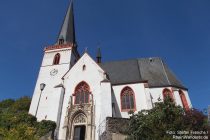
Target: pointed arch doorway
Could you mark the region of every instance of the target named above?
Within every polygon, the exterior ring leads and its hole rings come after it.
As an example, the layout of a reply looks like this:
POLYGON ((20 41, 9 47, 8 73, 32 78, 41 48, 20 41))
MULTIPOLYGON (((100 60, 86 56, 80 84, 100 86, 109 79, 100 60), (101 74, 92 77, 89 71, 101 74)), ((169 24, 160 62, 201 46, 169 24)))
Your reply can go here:
POLYGON ((77 114, 73 120, 72 127, 73 133, 72 137, 73 135, 73 140, 86 140, 86 130, 87 122, 87 118, 83 113, 79 113, 78 116, 77 114))
POLYGON ((79 125, 81 126, 76 126, 74 127, 74 131, 73 140, 85 140, 86 126, 84 125, 79 125))

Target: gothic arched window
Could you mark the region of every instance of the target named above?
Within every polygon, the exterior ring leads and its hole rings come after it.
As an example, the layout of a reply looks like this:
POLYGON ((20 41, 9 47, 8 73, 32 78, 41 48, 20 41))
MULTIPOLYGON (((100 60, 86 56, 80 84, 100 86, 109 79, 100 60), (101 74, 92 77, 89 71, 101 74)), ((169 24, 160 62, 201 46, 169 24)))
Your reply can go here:
POLYGON ((129 87, 125 87, 121 92, 121 110, 124 111, 134 110, 133 111, 135 110, 135 99, 133 90, 129 87))
POLYGON ((189 105, 188 105, 186 97, 184 93, 180 90, 179 93, 181 99, 184 109, 189 110, 189 105))
POLYGON ((90 88, 89 87, 87 83, 86 82, 82 82, 78 84, 75 90, 74 97, 75 95, 75 104, 86 103, 90 102, 89 101, 90 88))
POLYGON ((55 65, 59 64, 60 60, 60 54, 58 53, 54 56, 53 65, 55 65))
POLYGON ((167 89, 164 89, 163 92, 163 100, 165 100, 167 96, 169 96, 173 102, 173 96, 171 90, 167 89))

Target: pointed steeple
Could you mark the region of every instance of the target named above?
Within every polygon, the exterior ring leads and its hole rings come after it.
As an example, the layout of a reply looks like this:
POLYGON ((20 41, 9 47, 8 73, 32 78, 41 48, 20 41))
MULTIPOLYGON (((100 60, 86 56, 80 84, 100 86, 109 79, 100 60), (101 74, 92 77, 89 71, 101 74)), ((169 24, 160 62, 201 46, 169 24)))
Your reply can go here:
POLYGON ((71 0, 66 15, 62 26, 57 40, 57 44, 62 44, 71 43, 75 44, 76 43, 75 40, 75 35, 74 20, 73 5, 73 0, 71 0))

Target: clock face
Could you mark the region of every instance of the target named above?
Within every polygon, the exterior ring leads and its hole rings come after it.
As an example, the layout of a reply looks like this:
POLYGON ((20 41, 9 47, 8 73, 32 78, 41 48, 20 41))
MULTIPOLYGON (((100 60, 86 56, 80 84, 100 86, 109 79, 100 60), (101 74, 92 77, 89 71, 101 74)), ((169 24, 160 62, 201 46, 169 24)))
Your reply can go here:
POLYGON ((52 69, 54 70, 51 70, 50 74, 51 76, 55 76, 58 72, 58 70, 56 69, 52 69))

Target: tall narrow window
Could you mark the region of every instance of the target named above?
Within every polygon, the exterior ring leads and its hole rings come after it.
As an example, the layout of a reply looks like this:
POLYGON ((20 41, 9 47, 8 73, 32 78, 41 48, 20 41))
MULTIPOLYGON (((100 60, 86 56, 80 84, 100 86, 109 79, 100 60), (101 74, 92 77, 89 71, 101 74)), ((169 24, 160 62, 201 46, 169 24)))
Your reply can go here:
POLYGON ((163 92, 163 100, 165 100, 167 96, 169 96, 173 102, 173 97, 172 92, 168 89, 164 89, 163 92))
POLYGON ((55 65, 59 64, 60 60, 60 54, 58 53, 54 56, 53 65, 55 65))
POLYGON ((75 98, 75 104, 88 103, 89 101, 89 95, 90 93, 88 84, 86 82, 82 82, 78 84, 75 90, 75 94, 74 92, 75 98))
POLYGON ((187 101, 185 94, 180 90, 179 93, 183 106, 185 110, 189 110, 190 109, 188 104, 187 101))
POLYGON ((122 111, 126 111, 133 110, 134 112, 135 108, 135 101, 134 94, 133 90, 129 87, 125 87, 121 92, 121 109, 122 111))

